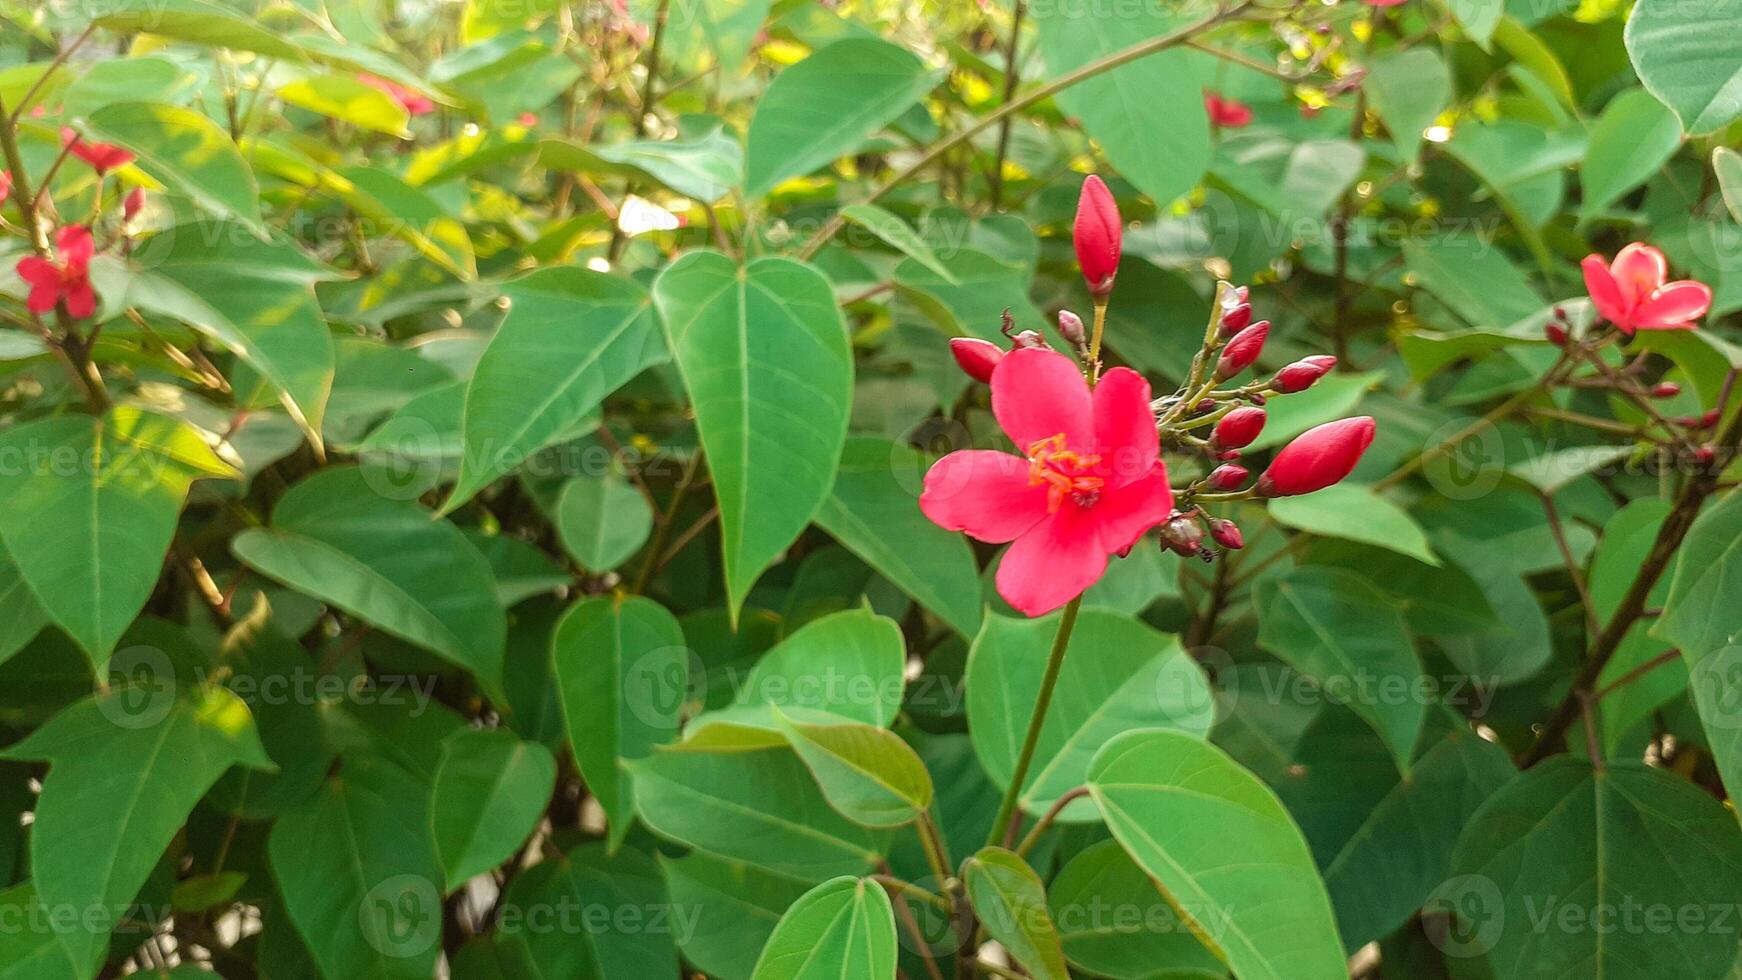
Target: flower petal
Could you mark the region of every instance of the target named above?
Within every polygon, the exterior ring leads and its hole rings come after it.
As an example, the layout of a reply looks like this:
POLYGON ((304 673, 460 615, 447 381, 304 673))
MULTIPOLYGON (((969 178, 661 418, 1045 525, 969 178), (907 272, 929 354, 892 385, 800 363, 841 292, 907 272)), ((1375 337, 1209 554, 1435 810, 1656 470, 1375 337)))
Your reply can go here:
POLYGON ((1657 288, 1662 285, 1667 275, 1667 264, 1662 252, 1651 246, 1640 243, 1632 243, 1622 248, 1611 265, 1610 270, 1617 284, 1625 305, 1631 309, 1643 301, 1657 288))
POLYGON ((60 295, 60 290, 57 284, 39 284, 32 287, 28 295, 26 302, 27 309, 35 313, 48 313, 54 310, 60 295))
POLYGON ((1095 387, 1092 397, 1095 432, 1095 452, 1101 456, 1108 488, 1117 488, 1147 475, 1158 458, 1159 443, 1154 414, 1150 406, 1151 390, 1147 381, 1135 371, 1122 367, 1109 370, 1095 387))
POLYGON ((1121 552, 1132 546, 1145 532, 1165 521, 1173 511, 1173 497, 1164 464, 1158 460, 1145 475, 1122 486, 1103 492, 1088 514, 1097 524, 1098 539, 1103 550, 1109 553, 1121 552))
POLYGON ((84 226, 70 225, 62 228, 57 234, 56 243, 62 260, 67 266, 81 269, 87 266, 93 254, 94 244, 90 231, 84 226))
POLYGON ((1629 304, 1624 300, 1613 275, 1601 256, 1593 254, 1583 259, 1582 266, 1587 292, 1601 317, 1611 323, 1620 324, 1627 320, 1629 304))
POLYGON ((96 308, 95 292, 87 279, 86 281, 69 286, 64 292, 69 317, 81 319, 92 316, 96 308))
POLYGON ((1031 617, 1043 615, 1061 607, 1098 581, 1107 567, 1108 559, 1097 538, 1092 512, 1067 502, 1059 511, 1018 538, 1003 555, 995 579, 998 592, 1013 608, 1031 617))
POLYGON ((58 267, 52 262, 39 256, 28 256, 19 260, 16 267, 17 274, 24 281, 38 287, 51 287, 58 284, 60 277, 58 267))
POLYGON ((1092 442, 1091 402, 1087 384, 1074 360, 1058 352, 1037 348, 1023 348, 1011 352, 1000 361, 992 376, 992 406, 996 418, 1019 452, 1025 452, 1032 443, 1062 433, 1071 447, 1087 452, 1092 442))
POLYGON ((962 531, 979 540, 991 543, 1003 543, 1015 539, 1047 516, 1047 486, 1029 483, 1027 462, 1019 457, 998 451, 968 450, 949 454, 934 464, 925 476, 919 507, 930 520, 949 531, 962 531))
POLYGON ((1691 327, 1691 322, 1702 318, 1711 307, 1712 293, 1709 287, 1697 281, 1684 280, 1666 284, 1650 296, 1634 313, 1634 319, 1640 329, 1669 329, 1691 327))

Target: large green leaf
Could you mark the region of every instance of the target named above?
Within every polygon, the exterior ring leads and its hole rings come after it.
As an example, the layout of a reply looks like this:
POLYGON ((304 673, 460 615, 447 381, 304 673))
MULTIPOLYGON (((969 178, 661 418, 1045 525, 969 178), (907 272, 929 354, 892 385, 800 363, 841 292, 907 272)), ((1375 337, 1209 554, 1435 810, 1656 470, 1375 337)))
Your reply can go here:
POLYGON ((30 587, 15 563, 0 548, 0 664, 4 662, 30 642, 49 622, 49 617, 32 593, 30 587))
POLYGON ((897 951, 893 906, 882 887, 867 879, 844 876, 824 882, 802 896, 784 914, 767 941, 752 974, 753 980, 895 980, 897 951))
POLYGON ((1426 289, 1464 320, 1477 327, 1504 327, 1540 311, 1545 304, 1536 288, 1505 253, 1466 234, 1448 234, 1419 243, 1412 239, 1404 241, 1403 251, 1408 267, 1426 289))
MULTIPOLYGON (((1174 728, 1200 739, 1208 732, 1214 717, 1214 703, 1202 671, 1172 635, 1161 633, 1134 618, 1102 610, 1085 609, 1075 626, 1019 802, 1036 816, 1064 794, 1083 784, 1093 756, 1117 735, 1134 728, 1174 728)), ((992 781, 1003 787, 1012 778, 1059 620, 1058 614, 1028 621, 990 615, 972 645, 966 673, 967 708, 974 748, 992 781)), ((1096 818, 1088 800, 1076 800, 1061 813, 1063 821, 1088 821, 1096 818)))
POLYGON ((1243 980, 1343 980, 1348 974, 1329 899, 1302 834, 1273 792, 1216 747, 1178 731, 1131 731, 1109 742, 1089 767, 1088 786, 1114 837, 1190 921, 1193 931, 1243 980))
POLYGON ((235 471, 218 458, 194 430, 180 421, 121 406, 100 419, 79 415, 63 416, 17 426, 0 435, 0 453, 18 462, 0 469, 0 538, 43 610, 101 665, 152 593, 176 527, 178 514, 193 480, 205 477, 234 477, 235 471))
POLYGON ((919 756, 898 735, 883 728, 858 723, 820 725, 795 722, 776 708, 773 713, 792 747, 814 775, 823 794, 837 811, 858 823, 873 827, 893 827, 908 824, 930 808, 934 794, 931 778, 919 756))
POLYGON ((266 846, 271 867, 288 914, 305 945, 326 976, 401 978, 429 978, 440 953, 442 870, 431 834, 428 785, 384 757, 361 753, 344 757, 342 768, 309 800, 282 815, 272 827, 266 846))
POLYGON ((442 509, 453 510, 495 479, 517 467, 539 449, 568 434, 611 393, 645 369, 667 359, 645 290, 631 280, 575 268, 553 268, 539 271, 504 287, 510 310, 477 365, 466 394, 460 480, 442 509))
POLYGON ((1421 666, 1401 610, 1358 574, 1339 568, 1307 566, 1257 582, 1254 599, 1260 622, 1259 644, 1314 681, 1333 702, 1346 704, 1373 727, 1391 751, 1399 769, 1407 772, 1426 712, 1421 666))
POLYGON ((1059 933, 1047 905, 1045 887, 1039 876, 1020 855, 1000 847, 987 847, 968 859, 963 865, 962 878, 973 909, 981 924, 1036 980, 1070 980, 1059 933))
POLYGON ((314 74, 291 80, 277 88, 276 96, 284 102, 370 130, 397 136, 407 136, 406 127, 409 117, 407 110, 389 94, 354 77, 334 74, 314 74))
POLYGON ((95 971, 95 964, 82 969, 76 965, 71 953, 58 941, 47 920, 46 909, 31 882, 25 881, 0 891, 0 914, 19 925, 0 933, 0 980, 76 980, 95 971))
MULTIPOLYGON (((1651 635, 1652 619, 1643 619, 1631 625, 1595 683, 1600 691, 1627 678, 1627 682, 1606 693, 1598 703, 1604 749, 1611 750, 1666 702, 1685 692, 1689 678, 1685 664, 1700 659, 1702 651, 1647 669, 1647 665, 1666 651, 1670 644, 1651 635)), ((1673 503, 1657 497, 1643 497, 1620 509, 1606 522, 1588 573, 1587 587, 1598 622, 1606 623, 1611 619, 1645 563, 1673 503)), ((1672 579, 1661 575, 1647 596, 1646 606, 1664 608, 1670 594, 1672 579)), ((1707 734, 1721 736, 1711 744, 1716 753, 1723 741, 1721 728, 1707 734)), ((1720 768, 1727 761, 1719 754, 1720 768)))
POLYGON ((606 814, 612 849, 621 844, 634 818, 634 795, 623 763, 646 757, 655 747, 674 740, 689 687, 689 654, 679 622, 663 607, 650 599, 595 597, 576 604, 563 617, 552 634, 552 658, 567 728, 577 765, 606 814))
POLYGON ((836 875, 865 873, 884 853, 887 834, 856 824, 836 812, 822 795, 813 776, 795 754, 783 745, 777 748, 713 752, 693 749, 666 749, 627 765, 635 781, 636 805, 644 823, 660 835, 721 858, 740 861, 783 875, 815 883, 836 875))
POLYGON ((179 319, 207 335, 253 367, 279 394, 287 410, 317 446, 334 368, 334 347, 314 291, 314 283, 338 277, 285 240, 261 241, 235 222, 192 222, 158 233, 134 260, 143 268, 130 281, 127 299, 132 305, 179 319))
POLYGON ((646 497, 627 481, 612 474, 596 476, 583 474, 572 478, 564 484, 556 509, 555 523, 564 548, 583 568, 602 574, 616 568, 635 554, 647 540, 653 525, 653 515, 646 497))
POLYGON ((1485 2, 1485 0, 1447 0, 1446 5, 1470 39, 1486 48, 1507 9, 1503 4, 1485 2))
POLYGON ((788 259, 763 258, 741 268, 721 254, 697 250, 668 266, 653 285, 671 350, 689 392, 719 504, 728 606, 735 618, 758 575, 782 553, 822 506, 832 487, 845 438, 854 369, 846 332, 829 282, 808 265, 788 259))
POLYGON ((831 44, 778 74, 761 94, 747 134, 746 193, 753 198, 762 196, 782 181, 809 173, 839 157, 854 151, 862 141, 895 119, 917 101, 934 82, 934 77, 918 57, 899 46, 879 39, 846 39, 831 44))
POLYGON ((852 437, 847 440, 832 491, 815 518, 817 523, 858 556, 964 635, 973 635, 980 627, 981 605, 977 567, 971 547, 962 535, 947 532, 930 522, 918 508, 915 495, 929 458, 910 447, 875 437, 852 437))
POLYGON ((1420 757, 1406 776, 1362 820, 1360 825, 1324 866, 1324 880, 1335 907, 1345 947, 1355 949, 1385 936, 1407 920, 1447 876, 1458 835, 1475 810, 1516 773, 1505 750, 1465 729, 1450 733, 1420 757))
POLYGON ((258 203, 259 191, 250 168, 229 136, 206 116, 185 107, 139 102, 110 104, 92 113, 87 123, 93 137, 124 146, 137 155, 136 165, 169 188, 189 197, 214 214, 237 220, 261 235, 265 234, 258 203))
POLYGON ((1733 41, 1742 27, 1742 10, 1728 5, 1705 7, 1665 0, 1643 0, 1635 6, 1626 26, 1625 43, 1635 69, 1647 89, 1676 113, 1687 133, 1709 134, 1742 115, 1742 51, 1733 41))
POLYGON ((916 259, 906 259, 896 268, 893 279, 903 295, 948 333, 975 337, 1005 344, 1001 331, 1002 312, 1009 310, 1018 326, 1038 328, 1041 315, 1028 296, 1034 275, 1031 268, 972 247, 951 247, 937 258, 942 271, 916 259))
MULTIPOLYGON (((1161 207, 1191 190, 1209 165, 1211 154, 1210 130, 1200 88, 1206 83, 1192 58, 1184 51, 1167 49, 1077 83, 1056 96, 1062 110, 1079 119, 1117 171, 1161 207)), ((1141 41, 1182 27, 1187 16, 1166 5, 1147 4, 1117 9, 1040 3, 1033 11, 1048 72, 1056 78, 1141 41)))
POLYGON ((1651 633, 1680 649, 1699 718, 1726 786, 1742 788, 1742 646, 1733 639, 1742 629, 1742 494, 1732 493, 1698 517, 1680 548, 1663 613, 1651 633))
POLYGON ((844 206, 839 213, 846 220, 865 229, 952 284, 957 282, 953 274, 939 259, 931 245, 897 216, 873 204, 861 203, 844 206))
POLYGON ((276 503, 270 528, 249 528, 231 541, 236 556, 258 571, 297 590, 322 599, 394 635, 424 647, 473 672, 489 693, 500 691, 506 624, 489 564, 451 522, 432 520, 429 512, 401 494, 376 471, 363 466, 323 470, 297 484, 276 503))
POLYGON ((1734 931, 1684 927, 1650 928, 1655 910, 1701 910, 1701 923, 1710 909, 1730 908, 1742 890, 1742 829, 1720 803, 1675 775, 1631 761, 1596 770, 1584 760, 1561 755, 1516 777, 1486 802, 1466 824, 1451 869, 1455 876, 1436 891, 1428 911, 1446 911, 1460 918, 1460 928, 1441 939, 1441 948, 1463 955, 1483 954, 1496 980, 1546 980, 1574 975, 1620 980, 1692 980, 1722 976, 1737 957, 1734 931))
POLYGON ((1158 888, 1116 840, 1104 840, 1081 851, 1060 869, 1047 890, 1049 912, 1058 929, 1067 960, 1088 974, 1119 980, 1203 980, 1224 975, 1226 969, 1196 938, 1158 888))
POLYGON ((446 874, 447 890, 453 890, 479 874, 486 873, 512 856, 543 816, 556 779, 556 763, 548 749, 538 743, 522 741, 506 730, 461 729, 443 741, 443 755, 435 774, 431 806, 434 840, 446 874))
POLYGON ((11 759, 46 760, 51 764, 35 807, 30 839, 33 883, 47 908, 80 910, 70 921, 59 915, 49 921, 75 962, 86 963, 102 948, 197 802, 233 764, 272 770, 245 703, 223 688, 203 688, 179 694, 172 680, 156 675, 143 684, 118 686, 70 706, 2 754, 11 759))
POLYGON ((1431 549, 1425 533, 1403 508, 1361 484, 1341 483, 1311 494, 1277 499, 1270 503, 1270 516, 1279 523, 1311 533, 1369 544, 1396 551, 1430 565, 1439 566, 1441 562, 1431 549))
POLYGON ((1583 194, 1580 213, 1582 221, 1596 218, 1624 195, 1653 176, 1675 152, 1682 142, 1682 128, 1674 114, 1648 93, 1639 89, 1628 89, 1612 99, 1592 128, 1589 146, 1581 171, 1583 194))
POLYGON ((696 140, 642 141, 586 146, 567 140, 546 140, 538 145, 540 163, 553 169, 574 170, 592 175, 637 176, 648 178, 680 194, 713 204, 743 182, 744 152, 736 140, 718 126, 696 140))
POLYGON ((517 876, 504 898, 503 919, 498 935, 521 951, 525 965, 515 976, 596 978, 600 980, 672 976, 677 972, 676 939, 680 937, 688 910, 669 907, 663 877, 651 857, 631 849, 611 856, 602 843, 582 844, 517 876), (610 913, 600 918, 598 909, 610 913))

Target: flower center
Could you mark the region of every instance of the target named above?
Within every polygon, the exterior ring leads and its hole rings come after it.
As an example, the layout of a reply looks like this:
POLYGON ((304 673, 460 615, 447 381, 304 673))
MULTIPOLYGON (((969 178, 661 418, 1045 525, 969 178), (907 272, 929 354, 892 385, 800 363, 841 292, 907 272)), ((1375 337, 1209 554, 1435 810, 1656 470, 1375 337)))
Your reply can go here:
POLYGON ((1089 471, 1100 464, 1102 458, 1096 454, 1080 454, 1068 448, 1064 432, 1036 441, 1027 446, 1026 455, 1030 464, 1029 485, 1048 484, 1048 512, 1054 514, 1061 506, 1068 495, 1081 507, 1090 507, 1096 502, 1105 482, 1101 476, 1092 475, 1089 471))

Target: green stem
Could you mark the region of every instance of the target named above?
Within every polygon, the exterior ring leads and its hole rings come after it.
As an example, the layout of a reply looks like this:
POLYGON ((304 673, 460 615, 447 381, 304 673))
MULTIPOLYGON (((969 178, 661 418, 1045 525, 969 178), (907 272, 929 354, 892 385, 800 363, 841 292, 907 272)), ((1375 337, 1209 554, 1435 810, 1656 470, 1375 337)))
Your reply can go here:
POLYGON ((990 831, 986 846, 998 846, 1004 840, 1036 749, 1041 729, 1057 683, 1065 653, 1077 619, 1083 596, 1079 595, 1066 606, 1054 639, 1048 661, 1013 775, 990 831))

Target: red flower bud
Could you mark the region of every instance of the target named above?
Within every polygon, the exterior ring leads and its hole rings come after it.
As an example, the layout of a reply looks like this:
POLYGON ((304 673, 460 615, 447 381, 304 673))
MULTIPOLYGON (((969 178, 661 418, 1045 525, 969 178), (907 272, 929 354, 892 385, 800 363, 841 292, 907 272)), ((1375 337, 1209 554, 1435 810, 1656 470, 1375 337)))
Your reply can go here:
POLYGON ((1375 433, 1375 420, 1365 416, 1344 419, 1320 425, 1297 437, 1281 450, 1256 483, 1258 495, 1269 497, 1291 496, 1311 493, 1338 483, 1351 473, 1372 441, 1375 433))
POLYGON ((1089 175, 1082 185, 1073 227, 1073 239, 1079 266, 1091 293, 1097 300, 1103 302, 1112 289, 1122 250, 1122 222, 1113 196, 1099 176, 1089 175))
POLYGON ((141 187, 135 187, 124 198, 122 211, 124 221, 132 221, 142 209, 145 202, 145 190, 141 187))
POLYGON ((9 171, 0 171, 0 204, 4 204, 9 196, 12 185, 12 179, 9 171))
POLYGON ((1673 382, 1660 382, 1651 389, 1650 393, 1652 397, 1661 399, 1672 398, 1679 394, 1682 391, 1680 385, 1673 382))
POLYGON ((1336 359, 1326 356, 1316 356, 1291 363, 1280 370, 1270 383, 1270 387, 1280 394, 1295 393, 1309 388, 1328 372, 1336 359))
POLYGON ((1244 547, 1243 537, 1242 533, 1236 524, 1229 520, 1213 518, 1209 520, 1211 537, 1219 544, 1228 550, 1238 550, 1244 547))
POLYGON ((1216 373, 1217 379, 1226 379, 1239 373, 1256 361, 1264 346, 1270 327, 1270 321, 1261 320, 1243 329, 1228 342, 1219 359, 1216 373))
POLYGON ((1206 483, 1212 490, 1224 492, 1237 489, 1244 484, 1250 475, 1248 470, 1243 466, 1233 463, 1228 463, 1219 466, 1210 472, 1206 479, 1206 483))
POLYGON ((1695 459, 1702 464, 1711 464, 1716 458, 1716 452, 1713 446, 1707 445, 1702 445, 1695 450, 1695 459))
POLYGON ((1202 529, 1194 516, 1177 512, 1161 526, 1160 533, 1163 545, 1181 556, 1188 557, 1194 556, 1201 550, 1203 535, 1202 529))
POLYGON ((1067 343, 1074 345, 1082 345, 1086 339, 1086 333, 1084 324, 1080 317, 1070 310, 1062 309, 1058 313, 1058 326, 1060 334, 1067 343))
POLYGON ((1231 461, 1240 459, 1243 455, 1240 449, 1232 449, 1214 454, 1216 459, 1220 461, 1231 461))
POLYGON ((1309 356, 1301 359, 1303 362, 1322 367, 1327 372, 1333 369, 1338 362, 1335 356, 1323 354, 1309 356))
POLYGON ((950 350, 961 369, 974 380, 989 384, 994 370, 1006 353, 996 345, 979 338, 959 338, 949 340, 950 350))
POLYGON ((1261 432, 1267 420, 1265 409, 1245 406, 1233 410, 1219 420, 1214 427, 1212 437, 1212 448, 1219 450, 1242 448, 1251 443, 1261 432))
POLYGON ((1225 311, 1221 317, 1220 332, 1223 337, 1230 337, 1242 330, 1252 321, 1252 309, 1249 303, 1241 303, 1225 311))
POLYGON ((1568 330, 1563 323, 1556 321, 1550 321, 1544 325, 1544 335, 1554 345, 1563 347, 1568 343, 1569 337, 1568 330))
POLYGON ((1030 348, 1051 349, 1039 332, 1034 330, 1025 330, 1015 334, 1012 338, 1014 348, 1030 348))

